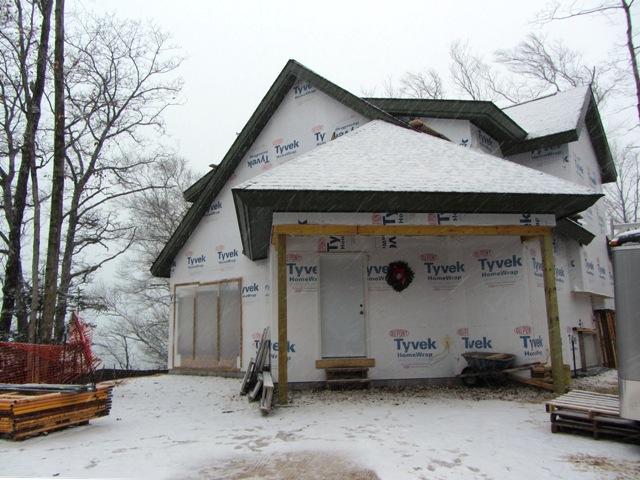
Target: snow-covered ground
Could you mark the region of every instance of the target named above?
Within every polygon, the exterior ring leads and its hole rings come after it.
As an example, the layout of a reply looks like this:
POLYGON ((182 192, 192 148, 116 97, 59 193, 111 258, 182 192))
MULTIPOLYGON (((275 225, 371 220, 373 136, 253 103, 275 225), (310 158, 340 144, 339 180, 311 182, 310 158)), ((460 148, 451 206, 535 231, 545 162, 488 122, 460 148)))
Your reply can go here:
MULTIPOLYGON (((256 404, 239 395, 240 379, 166 375, 125 380, 114 388, 111 416, 93 420, 91 424, 17 442, 0 439, 0 476, 53 478, 247 479, 260 478, 295 479, 550 479, 640 479, 640 446, 568 434, 552 434, 543 402, 553 395, 532 388, 508 385, 499 389, 446 387, 336 392, 292 392, 290 406, 278 408, 263 417, 256 404)), ((616 381, 615 371, 574 384, 574 388, 595 387, 616 381)))

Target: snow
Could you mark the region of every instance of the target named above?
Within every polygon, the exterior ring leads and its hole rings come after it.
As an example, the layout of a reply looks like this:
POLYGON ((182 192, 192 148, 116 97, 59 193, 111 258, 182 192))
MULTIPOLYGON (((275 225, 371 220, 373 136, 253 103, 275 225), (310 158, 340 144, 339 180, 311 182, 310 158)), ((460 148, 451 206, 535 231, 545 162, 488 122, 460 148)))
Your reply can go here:
POLYGON ((508 115, 519 125, 528 132, 527 139, 539 138, 558 133, 563 133, 577 129, 581 115, 584 109, 586 97, 589 93, 590 86, 583 86, 560 92, 549 96, 505 108, 504 112, 508 115))
POLYGON ((236 190, 348 191, 431 192, 525 194, 549 194, 592 195, 593 191, 557 177, 484 153, 475 151, 429 135, 404 128, 379 120, 373 120, 346 135, 319 147, 236 187, 236 190))
POLYGON ((496 389, 456 387, 430 387, 337 392, 323 391, 292 392, 290 406, 276 408, 267 416, 261 414, 257 405, 238 395, 241 379, 167 375, 124 380, 114 388, 112 413, 107 417, 91 420, 90 424, 16 442, 0 440, 0 476, 63 478, 243 479, 266 478, 305 479, 483 479, 492 478, 631 479, 640 476, 639 446, 567 434, 552 434, 543 402, 553 397, 551 393, 523 386, 510 385, 496 389))

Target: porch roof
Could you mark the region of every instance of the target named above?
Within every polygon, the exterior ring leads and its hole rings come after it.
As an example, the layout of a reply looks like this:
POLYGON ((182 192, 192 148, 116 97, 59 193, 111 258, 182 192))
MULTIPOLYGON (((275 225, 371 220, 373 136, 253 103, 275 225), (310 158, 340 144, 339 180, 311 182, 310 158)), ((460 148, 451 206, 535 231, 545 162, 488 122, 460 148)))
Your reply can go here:
POLYGON ((234 188, 233 193, 245 254, 254 260, 267 257, 273 212, 383 212, 396 211, 410 213, 448 212, 465 213, 552 213, 558 218, 563 218, 584 210, 596 202, 602 195, 571 182, 486 154, 470 150, 438 138, 380 120, 375 120, 352 132, 234 188))

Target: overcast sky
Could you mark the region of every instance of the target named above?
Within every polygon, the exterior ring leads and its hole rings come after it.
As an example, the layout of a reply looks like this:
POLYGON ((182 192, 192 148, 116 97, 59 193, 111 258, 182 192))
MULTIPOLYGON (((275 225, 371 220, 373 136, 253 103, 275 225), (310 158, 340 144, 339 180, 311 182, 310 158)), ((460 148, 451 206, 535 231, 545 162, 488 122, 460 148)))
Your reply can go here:
MULTIPOLYGON (((288 60, 293 58, 322 76, 357 95, 375 88, 383 95, 382 83, 390 77, 397 81, 405 72, 436 68, 447 82, 449 46, 456 39, 468 40, 474 50, 489 59, 495 49, 513 47, 537 26, 530 23, 536 12, 545 7, 547 0, 404 0, 325 0, 321 2, 248 0, 220 1, 190 0, 77 0, 73 3, 100 12, 113 12, 120 17, 150 19, 169 32, 188 58, 181 68, 180 74, 185 81, 183 93, 186 104, 169 110, 166 115, 168 132, 179 146, 181 153, 198 172, 206 172, 208 164, 219 163, 239 132, 288 60)), ((616 40, 623 41, 624 28, 604 18, 585 18, 549 24, 542 30, 551 39, 561 39, 570 47, 581 50, 588 60, 602 59, 614 48, 616 40)), ((449 86, 448 97, 455 91, 449 86)))

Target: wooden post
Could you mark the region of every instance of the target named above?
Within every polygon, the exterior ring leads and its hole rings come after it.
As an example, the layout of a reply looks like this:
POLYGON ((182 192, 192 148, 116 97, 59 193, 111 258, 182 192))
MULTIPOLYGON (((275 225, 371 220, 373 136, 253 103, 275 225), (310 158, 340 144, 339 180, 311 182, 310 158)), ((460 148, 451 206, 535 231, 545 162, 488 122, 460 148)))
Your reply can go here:
POLYGON ((277 264, 278 311, 278 404, 283 405, 288 405, 288 370, 287 357, 288 353, 287 314, 287 287, 286 264, 286 241, 287 237, 284 233, 277 235, 277 253, 278 257, 277 264))
POLYGON ((543 267, 543 277, 547 317, 548 331, 550 346, 552 374, 554 392, 560 394, 566 393, 566 388, 564 380, 564 366, 562 350, 562 342, 559 321, 559 314, 555 274, 555 263, 553 253, 553 248, 552 235, 548 234, 539 237, 540 243, 543 267))

